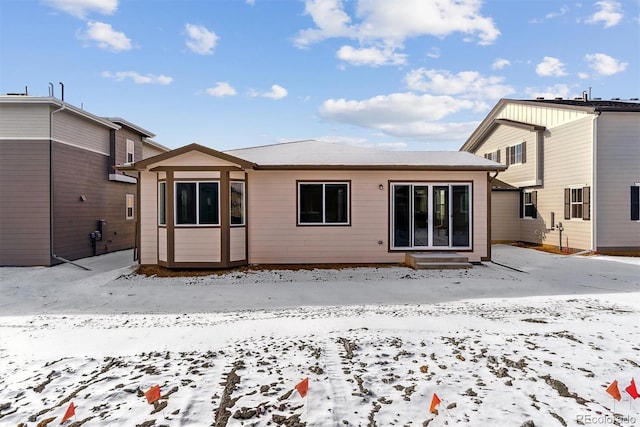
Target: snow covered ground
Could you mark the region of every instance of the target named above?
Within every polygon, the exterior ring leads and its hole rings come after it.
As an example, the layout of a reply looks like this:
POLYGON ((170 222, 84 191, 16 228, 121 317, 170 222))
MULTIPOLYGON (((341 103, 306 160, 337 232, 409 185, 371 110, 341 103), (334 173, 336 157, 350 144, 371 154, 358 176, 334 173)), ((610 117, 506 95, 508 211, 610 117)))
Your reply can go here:
POLYGON ((640 399, 633 401, 624 390, 634 376, 640 382, 640 258, 560 256, 503 245, 493 246, 494 261, 467 271, 418 271, 397 267, 286 271, 282 270, 238 272, 212 276, 179 278, 148 278, 133 274, 130 251, 80 260, 91 272, 67 264, 49 268, 0 268, 0 426, 58 426, 70 402, 75 403, 75 417, 65 425, 106 426, 276 426, 365 426, 522 425, 530 420, 536 426, 589 425, 640 425, 640 399), (158 383, 163 397, 151 406, 142 393, 158 383), (623 400, 616 402, 604 390, 618 379, 623 400), (309 392, 303 399, 293 387, 308 376, 309 392), (435 392, 442 399, 436 415, 428 411, 435 392))

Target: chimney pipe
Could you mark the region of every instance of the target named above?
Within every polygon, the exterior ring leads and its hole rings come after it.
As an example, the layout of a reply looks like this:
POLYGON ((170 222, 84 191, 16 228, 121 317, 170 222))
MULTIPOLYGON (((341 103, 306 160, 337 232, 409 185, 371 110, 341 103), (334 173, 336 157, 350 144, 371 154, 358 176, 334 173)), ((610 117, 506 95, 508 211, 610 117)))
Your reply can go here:
POLYGON ((61 87, 61 99, 64 103, 64 84, 61 82, 59 82, 59 83, 61 87))
POLYGON ((54 87, 53 83, 49 82, 49 96, 51 97, 55 97, 54 92, 54 87))
POLYGON ((588 95, 587 91, 583 91, 582 96, 584 102, 587 102, 588 100, 588 95))

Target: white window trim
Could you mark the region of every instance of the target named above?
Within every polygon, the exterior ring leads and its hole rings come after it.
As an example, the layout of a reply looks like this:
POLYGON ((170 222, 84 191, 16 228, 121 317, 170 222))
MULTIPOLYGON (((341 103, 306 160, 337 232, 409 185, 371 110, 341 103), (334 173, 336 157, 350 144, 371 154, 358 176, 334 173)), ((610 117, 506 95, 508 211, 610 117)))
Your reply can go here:
POLYGON ((135 218, 135 195, 133 194, 127 193, 125 197, 125 214, 126 220, 134 220, 135 218), (129 215, 129 209, 131 209, 131 215, 129 215), (131 201, 131 207, 129 204, 130 199, 131 201))
POLYGON ((182 181, 174 181, 174 198, 173 202, 174 218, 174 227, 218 227, 221 225, 220 222, 221 217, 220 212, 220 180, 182 181), (195 194, 196 198, 196 224, 178 224, 177 221, 178 217, 177 212, 177 184, 192 183, 196 184, 196 190, 195 194), (216 183, 218 186, 218 222, 209 224, 200 224, 200 212, 199 187, 200 183, 216 183))
POLYGON ((570 190, 569 205, 570 203, 570 221, 578 221, 576 220, 584 221, 583 217, 585 213, 582 213, 584 196, 583 191, 583 186, 578 187, 576 186, 571 187, 571 186, 567 188, 571 189, 570 190), (573 205, 580 205, 581 212, 581 216, 573 216, 573 205), (573 202, 573 190, 580 190, 580 202, 573 202))
POLYGON ((351 219, 350 212, 351 193, 350 182, 346 181, 299 181, 297 190, 298 192, 297 215, 297 225, 302 226, 340 226, 351 225, 350 220, 351 219), (325 191, 326 185, 335 185, 346 185, 347 189, 346 201, 347 203, 347 222, 326 222, 325 191), (301 193, 301 185, 322 185, 322 214, 323 222, 301 222, 301 204, 302 200, 301 193))
POLYGON ((158 208, 158 213, 157 218, 159 227, 160 226, 166 226, 167 224, 167 216, 166 218, 167 211, 166 207, 167 193, 166 188, 167 190, 167 182, 165 181, 162 181, 158 182, 158 194, 157 198, 158 208), (160 219, 161 201, 160 195, 162 186, 164 186, 164 194, 165 204, 164 208, 165 212, 165 220, 163 224, 160 219))
POLYGON ((533 191, 525 191, 524 190, 523 195, 522 219, 536 219, 532 216, 527 216, 526 209, 527 206, 533 206, 533 203, 530 201, 528 204, 526 201, 526 196, 529 195, 531 201, 531 198, 533 191))
POLYGON ((229 211, 230 209, 229 223, 231 227, 237 227, 246 226, 246 185, 245 181, 235 180, 231 180, 229 187, 229 211), (238 224, 231 224, 231 200, 232 196, 231 187, 232 184, 242 184, 242 223, 238 224))
POLYGON ((134 163, 135 159, 135 143, 133 140, 127 139, 126 142, 126 146, 125 163, 126 165, 134 163), (129 160, 129 157, 131 157, 131 160, 129 160))
POLYGON ((509 161, 510 165, 516 165, 523 164, 522 154, 522 150, 523 142, 520 143, 512 146, 511 146, 509 152, 510 150, 510 157, 509 161), (515 153, 513 155, 513 161, 511 161, 511 153, 515 153), (517 147, 520 150, 516 150, 517 147), (518 157, 518 153, 519 151, 519 155, 518 157))
MULTIPOLYGON (((438 249, 447 250, 451 249, 456 250, 464 250, 473 248, 474 236, 474 230, 473 223, 474 219, 473 206, 473 182, 430 182, 403 181, 401 182, 392 182, 389 202, 391 205, 391 214, 389 221, 395 217, 395 208, 393 199, 394 187, 397 186, 407 185, 412 187, 417 186, 425 186, 429 187, 429 193, 427 203, 430 207, 428 215, 428 224, 434 224, 433 199, 433 187, 442 186, 449 186, 449 192, 448 202, 450 208, 449 213, 451 217, 453 202, 453 191, 450 190, 454 186, 467 186, 468 190, 468 212, 462 211, 464 213, 468 213, 469 217, 469 246, 452 246, 452 238, 450 234, 449 246, 439 246, 433 245, 433 235, 431 231, 429 234, 429 245, 425 246, 396 246, 393 227, 393 224, 389 223, 389 230, 390 234, 389 238, 391 250, 398 251, 405 250, 438 249)), ((413 197, 410 197, 410 201, 411 211, 413 208, 413 197)))

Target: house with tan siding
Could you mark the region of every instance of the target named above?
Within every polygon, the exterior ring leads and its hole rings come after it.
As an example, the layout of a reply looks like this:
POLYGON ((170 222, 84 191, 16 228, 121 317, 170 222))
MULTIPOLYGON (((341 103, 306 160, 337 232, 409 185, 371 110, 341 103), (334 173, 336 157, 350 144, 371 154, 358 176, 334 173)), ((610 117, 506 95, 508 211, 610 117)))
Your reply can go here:
POLYGON ((115 170, 115 164, 131 163, 169 150, 149 139, 155 135, 124 119, 99 117, 54 97, 42 97, 23 95, 0 96, 0 266, 50 266, 61 262, 134 247, 137 232, 136 191, 137 176, 115 170))
POLYGON ((506 169, 502 164, 468 153, 458 152, 394 152, 313 141, 293 142, 221 152, 195 143, 118 169, 138 173, 140 234, 138 242, 141 264, 180 268, 217 268, 253 264, 383 263, 403 263, 407 252, 464 253, 470 262, 490 259, 488 202, 491 175, 506 169))
POLYGON ((520 241, 557 247, 568 251, 635 252, 640 250, 640 102, 589 100, 585 93, 583 98, 574 99, 500 100, 460 149, 504 164, 508 168, 496 178, 517 191, 494 188, 492 192, 492 241, 520 241))

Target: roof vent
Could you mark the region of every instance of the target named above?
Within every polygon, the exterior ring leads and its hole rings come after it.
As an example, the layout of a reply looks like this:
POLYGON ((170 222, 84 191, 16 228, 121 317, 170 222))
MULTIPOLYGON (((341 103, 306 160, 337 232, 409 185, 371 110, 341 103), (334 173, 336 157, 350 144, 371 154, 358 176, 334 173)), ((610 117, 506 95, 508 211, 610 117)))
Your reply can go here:
POLYGON ((599 97, 595 97, 597 98, 591 98, 596 101, 600 101, 603 99, 599 97))
POLYGON ((640 99, 640 98, 636 97, 632 98, 630 98, 630 101, 639 101, 640 99))
POLYGON ((614 101, 618 101, 621 99, 618 97, 614 97, 616 98, 612 98, 610 99, 614 101))
POLYGON ((563 98, 561 97, 557 97, 553 99, 557 100, 563 100, 563 98))
POLYGON ((537 97, 536 100, 543 100, 546 98, 542 97, 537 97))

